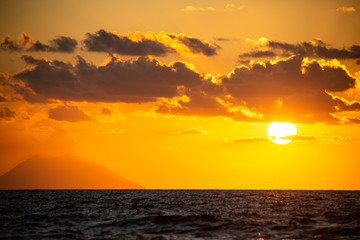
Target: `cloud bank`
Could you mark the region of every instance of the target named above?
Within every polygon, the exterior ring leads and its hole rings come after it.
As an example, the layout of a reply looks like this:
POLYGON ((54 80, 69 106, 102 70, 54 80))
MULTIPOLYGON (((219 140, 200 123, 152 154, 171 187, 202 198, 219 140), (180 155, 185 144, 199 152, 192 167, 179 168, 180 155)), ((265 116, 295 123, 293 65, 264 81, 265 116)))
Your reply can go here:
POLYGON ((109 56, 108 63, 103 66, 96 66, 85 61, 82 57, 78 56, 76 65, 56 60, 52 61, 44 59, 36 59, 30 56, 23 56, 24 61, 34 66, 14 75, 13 78, 22 81, 26 86, 22 88, 17 87, 17 92, 24 95, 31 90, 39 99, 55 99, 67 101, 110 102, 152 102, 161 97, 168 98, 178 96, 178 86, 193 87, 201 84, 202 76, 188 65, 183 62, 174 62, 168 65, 160 63, 158 60, 148 57, 140 57, 135 60, 123 61, 117 57, 113 56, 109 56))
MULTIPOLYGON (((312 41, 295 44, 273 41, 263 38, 253 42, 259 50, 241 54, 241 59, 252 59, 279 56, 288 56, 264 62, 249 61, 247 65, 235 66, 230 73, 215 77, 210 74, 198 72, 193 65, 186 62, 178 61, 165 64, 150 55, 161 56, 174 53, 202 54, 208 56, 216 55, 217 45, 187 35, 162 32, 157 35, 151 32, 146 34, 140 33, 119 34, 101 29, 95 33, 87 33, 83 43, 87 51, 109 52, 104 64, 97 66, 77 55, 75 63, 23 55, 22 60, 30 66, 14 74, 0 74, 0 103, 4 105, 8 101, 24 100, 31 103, 64 102, 65 106, 49 109, 49 118, 62 121, 87 121, 92 119, 78 108, 66 106, 67 101, 77 101, 113 103, 137 103, 152 102, 156 107, 156 113, 194 116, 225 116, 240 121, 277 121, 347 123, 360 123, 360 119, 343 113, 360 111, 360 102, 348 100, 335 94, 355 88, 356 79, 345 67, 335 60, 330 61, 324 60, 329 58, 348 59, 360 58, 360 45, 354 45, 348 48, 339 49, 333 48, 319 39, 312 41), (117 54, 140 56, 129 60, 122 60, 117 54)), ((53 51, 72 52, 78 43, 67 37, 59 37, 50 41, 48 45, 32 40, 24 32, 20 40, 15 41, 5 37, 1 46, 6 51, 53 51)), ((1 107, 1 119, 11 119, 15 114, 8 107, 1 107)), ((111 116, 111 110, 103 108, 101 114, 111 116)))
MULTIPOLYGON (((351 75, 343 65, 336 61, 314 60, 297 56, 263 62, 259 62, 235 67, 231 73, 216 78, 209 74, 201 74, 191 65, 185 62, 175 62, 165 65, 155 58, 147 57, 140 57, 136 59, 123 61, 117 56, 109 55, 105 65, 97 66, 78 56, 75 64, 54 60, 38 59, 25 55, 22 60, 33 66, 11 76, 14 90, 27 101, 31 102, 37 100, 44 102, 55 100, 70 101, 105 102, 118 102, 131 103, 152 102, 156 104, 158 113, 204 116, 225 116, 244 121, 272 121, 325 122, 334 123, 338 121, 358 123, 358 118, 345 118, 337 113, 349 111, 360 111, 360 102, 356 101, 351 102, 336 96, 334 92, 342 92, 355 87, 355 77, 351 75)), ((65 120, 65 111, 79 111, 79 109, 71 109, 64 107, 49 112, 51 118, 65 120)), ((83 116, 79 116, 79 120, 88 120, 83 116)))

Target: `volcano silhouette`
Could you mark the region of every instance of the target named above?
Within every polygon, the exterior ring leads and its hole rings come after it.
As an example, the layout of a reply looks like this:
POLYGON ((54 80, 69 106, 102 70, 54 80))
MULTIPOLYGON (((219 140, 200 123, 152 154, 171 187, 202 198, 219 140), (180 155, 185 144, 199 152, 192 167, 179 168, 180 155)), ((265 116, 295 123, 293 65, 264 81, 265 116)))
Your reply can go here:
POLYGON ((84 159, 82 158, 72 156, 52 157, 37 156, 28 159, 18 165, 11 170, 0 177, 0 189, 143 189, 143 187, 122 177, 106 168, 100 165, 84 159))

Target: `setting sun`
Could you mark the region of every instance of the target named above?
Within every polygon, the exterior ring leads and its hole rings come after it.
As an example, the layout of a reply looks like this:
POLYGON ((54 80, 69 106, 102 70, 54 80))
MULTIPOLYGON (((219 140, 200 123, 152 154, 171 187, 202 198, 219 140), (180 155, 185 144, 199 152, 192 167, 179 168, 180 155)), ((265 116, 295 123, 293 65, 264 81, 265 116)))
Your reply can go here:
POLYGON ((295 133, 297 132, 295 124, 291 123, 279 122, 273 122, 269 124, 268 131, 268 135, 270 139, 274 142, 278 144, 287 144, 291 142, 293 140, 286 138, 289 137, 290 137, 297 134, 295 133))

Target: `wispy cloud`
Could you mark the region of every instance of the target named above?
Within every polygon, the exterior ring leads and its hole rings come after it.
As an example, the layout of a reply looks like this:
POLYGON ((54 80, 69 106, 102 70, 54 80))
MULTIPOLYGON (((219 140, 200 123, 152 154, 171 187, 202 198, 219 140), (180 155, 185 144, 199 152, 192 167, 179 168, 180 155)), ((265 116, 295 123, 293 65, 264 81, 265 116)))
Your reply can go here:
POLYGON ((237 11, 242 10, 244 9, 244 5, 237 5, 233 3, 228 3, 223 7, 225 8, 217 9, 216 9, 210 6, 208 7, 196 7, 192 5, 189 5, 184 8, 180 9, 183 11, 188 12, 198 12, 211 11, 209 12, 218 11, 237 11))
POLYGON ((347 7, 343 6, 338 8, 337 7, 336 11, 344 13, 348 13, 355 12, 355 8, 353 7, 347 7))
POLYGON ((194 135, 199 134, 207 134, 209 133, 205 130, 192 127, 190 128, 178 131, 177 134, 196 134, 194 135))
POLYGON ((211 6, 205 8, 199 7, 195 7, 191 5, 189 5, 184 8, 180 10, 188 12, 204 11, 215 11, 216 9, 212 7, 209 7, 211 6))
POLYGON ((303 141, 316 140, 316 137, 311 135, 290 135, 292 136, 281 137, 281 139, 288 140, 299 141, 303 141))
POLYGON ((238 10, 243 10, 244 8, 244 6, 242 5, 237 5, 233 3, 229 3, 225 5, 225 10, 231 11, 238 10))

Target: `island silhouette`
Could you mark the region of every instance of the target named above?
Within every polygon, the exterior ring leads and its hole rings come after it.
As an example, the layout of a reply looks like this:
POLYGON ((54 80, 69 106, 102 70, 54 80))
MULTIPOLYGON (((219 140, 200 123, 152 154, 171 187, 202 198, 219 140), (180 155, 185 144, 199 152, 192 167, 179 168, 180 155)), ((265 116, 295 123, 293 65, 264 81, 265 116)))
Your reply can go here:
POLYGON ((48 156, 35 156, 24 161, 0 177, 0 190, 13 189, 145 189, 141 185, 126 179, 104 167, 104 166, 98 164, 79 157, 73 156, 50 157, 48 156))

